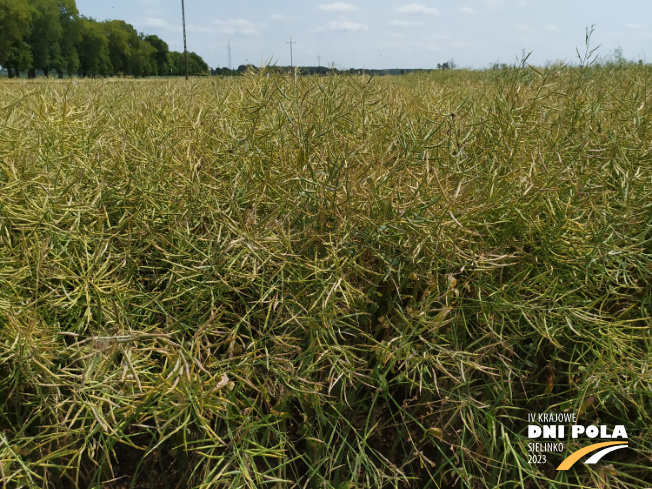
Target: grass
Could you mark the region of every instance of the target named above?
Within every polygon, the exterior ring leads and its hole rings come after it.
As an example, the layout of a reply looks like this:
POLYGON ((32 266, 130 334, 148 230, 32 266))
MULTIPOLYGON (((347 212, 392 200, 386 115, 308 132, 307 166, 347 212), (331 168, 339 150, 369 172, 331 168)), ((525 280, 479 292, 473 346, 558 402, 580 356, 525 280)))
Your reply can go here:
MULTIPOLYGON (((240 79, 129 81, 112 80, 3 82, 0 87, 0 473, 3 487, 387 488, 529 488, 565 487, 646 488, 652 477, 652 370, 652 255, 651 70, 648 66, 521 68, 487 72, 457 71, 383 78, 351 76, 306 77, 252 72, 240 79), (594 466, 579 464, 568 473, 553 470, 565 456, 549 454, 543 466, 528 463, 527 412, 575 412, 582 424, 625 424, 631 445, 594 466)), ((567 454, 583 445, 569 440, 567 454)))

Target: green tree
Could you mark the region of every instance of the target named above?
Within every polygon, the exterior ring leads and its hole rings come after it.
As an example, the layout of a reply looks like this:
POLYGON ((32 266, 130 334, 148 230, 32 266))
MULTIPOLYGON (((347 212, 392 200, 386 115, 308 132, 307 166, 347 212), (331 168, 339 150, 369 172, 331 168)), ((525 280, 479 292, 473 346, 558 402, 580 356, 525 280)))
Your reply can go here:
POLYGON ((63 32, 60 41, 60 57, 55 67, 60 78, 64 72, 70 76, 78 71, 80 64, 79 58, 76 47, 81 41, 82 35, 79 13, 74 0, 59 0, 59 4, 60 20, 63 32))
POLYGON ((25 43, 24 39, 29 33, 30 24, 32 16, 32 13, 27 0, 0 0, 0 64, 8 69, 9 76, 12 77, 19 74, 18 70, 28 68, 31 64, 31 53, 29 53, 29 46, 25 43))
POLYGON ((168 58, 169 56, 169 45, 155 35, 147 35, 143 39, 157 50, 152 56, 156 66, 156 72, 153 74, 160 76, 165 76, 170 74, 170 66, 168 58))
POLYGON ((130 74, 137 77, 146 76, 150 76, 156 73, 157 70, 154 56, 157 51, 155 47, 154 47, 146 41, 139 38, 138 43, 132 50, 132 54, 129 60, 128 65, 130 74))
POLYGON ((110 20, 102 23, 104 29, 108 40, 109 54, 110 58, 115 74, 130 74, 130 59, 138 49, 140 39, 137 32, 133 26, 121 20, 110 20))
POLYGON ((188 55, 189 75, 198 75, 207 74, 210 70, 208 65, 200 56, 193 52, 189 52, 188 55))
POLYGON ((32 18, 29 35, 26 40, 31 49, 33 60, 28 76, 34 79, 36 70, 41 69, 47 77, 52 68, 59 65, 61 61, 60 40, 63 33, 60 17, 59 0, 29 0, 29 4, 32 10, 32 18))
POLYGON ((183 53, 175 51, 171 51, 168 56, 169 64, 171 71, 172 76, 181 76, 185 75, 185 62, 183 53))
POLYGON ((80 73, 82 76, 91 77, 99 75, 104 76, 110 75, 114 71, 109 54, 109 42, 102 25, 90 18, 80 17, 81 36, 81 40, 77 48, 80 65, 80 73))
MULTIPOLYGON (((210 69, 208 65, 200 56, 193 52, 189 52, 188 55, 188 63, 189 73, 191 76, 196 75, 200 75, 210 73, 210 69)), ((185 76, 185 57, 183 53, 173 51, 169 53, 169 62, 172 69, 172 74, 176 76, 185 76)))
POLYGON ((24 41, 20 39, 11 46, 8 52, 6 64, 9 76, 11 78, 15 75, 16 77, 20 77, 20 71, 29 69, 32 65, 33 60, 30 46, 24 41))

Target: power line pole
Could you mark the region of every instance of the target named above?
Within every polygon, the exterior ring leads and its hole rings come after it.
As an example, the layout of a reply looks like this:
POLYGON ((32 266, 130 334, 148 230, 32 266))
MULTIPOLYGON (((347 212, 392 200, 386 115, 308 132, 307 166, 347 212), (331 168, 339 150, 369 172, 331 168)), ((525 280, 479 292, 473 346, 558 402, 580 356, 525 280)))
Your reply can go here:
POLYGON ((292 41, 292 37, 290 35, 290 41, 286 43, 290 45, 291 59, 291 65, 293 68, 293 52, 292 45, 297 43, 292 41))
POLYGON ((185 77, 187 81, 189 78, 188 57, 188 54, 186 40, 185 14, 185 11, 184 0, 182 0, 182 12, 183 34, 184 45, 185 63, 185 77))
POLYGON ((231 55, 231 48, 230 39, 228 42, 228 68, 230 72, 232 68, 231 55))
POLYGON ((319 51, 317 56, 318 58, 318 65, 319 69, 321 67, 320 60, 320 56, 319 51))

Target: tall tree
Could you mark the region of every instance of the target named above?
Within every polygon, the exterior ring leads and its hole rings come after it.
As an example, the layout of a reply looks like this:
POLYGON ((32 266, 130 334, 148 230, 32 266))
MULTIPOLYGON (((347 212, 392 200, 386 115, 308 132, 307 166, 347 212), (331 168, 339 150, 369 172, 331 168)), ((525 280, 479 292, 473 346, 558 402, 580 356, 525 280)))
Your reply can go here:
MULTIPOLYGON (((83 76, 109 75, 113 74, 141 76, 164 75, 183 75, 185 71, 185 60, 181 53, 169 51, 168 45, 159 36, 139 34, 133 26, 121 20, 111 20, 100 23, 79 15, 75 0, 0 0, 0 65, 7 68, 10 77, 18 76, 21 70, 28 70, 28 77, 35 77, 37 70, 42 70, 47 77, 51 70, 57 70, 58 75, 78 73, 83 76)), ((208 73, 209 67, 198 54, 188 53, 189 71, 194 74, 208 73)))
POLYGON ((189 72, 194 75, 208 74, 209 70, 209 67, 201 57, 194 52, 190 52, 188 55, 189 72))
POLYGON ((99 75, 104 76, 112 74, 114 70, 109 55, 108 39, 102 26, 92 18, 80 17, 81 35, 81 40, 77 48, 80 64, 80 75, 90 77, 99 75))
POLYGON ((29 77, 34 78, 37 69, 42 70, 47 77, 49 70, 60 64, 61 58, 60 46, 59 42, 63 33, 60 17, 59 0, 29 0, 30 7, 32 8, 32 19, 30 31, 27 41, 31 48, 33 59, 32 67, 29 71, 29 77))
POLYGON ((184 55, 177 51, 171 51, 168 56, 168 60, 171 70, 171 74, 174 76, 181 76, 185 74, 185 66, 184 55))
POLYGON ((138 77, 145 76, 150 76, 156 73, 156 64, 153 57, 157 50, 150 44, 146 41, 139 38, 138 45, 132 51, 132 56, 130 57, 128 67, 131 74, 138 77))
POLYGON ((168 58, 169 56, 169 45, 155 35, 149 35, 144 37, 144 40, 156 49, 156 51, 152 56, 153 59, 156 65, 156 71, 155 75, 162 76, 170 75, 170 66, 168 58))
POLYGON ((7 58, 6 65, 8 69, 9 78, 20 77, 20 72, 31 68, 33 59, 30 47, 24 40, 20 39, 12 45, 7 54, 7 58))
POLYGON ((29 48, 23 40, 29 34, 30 24, 32 17, 32 13, 27 0, 0 0, 0 65, 5 66, 8 70, 10 78, 14 76, 14 70, 18 70, 28 68, 31 64, 31 53, 29 53, 29 48))
POLYGON ((115 74, 130 74, 130 59, 138 49, 140 41, 138 34, 132 25, 120 20, 111 20, 101 23, 108 39, 109 55, 115 74))
MULTIPOLYGON (((192 75, 200 75, 209 73, 210 69, 206 62, 198 55, 191 51, 188 55, 188 59, 189 73, 192 75)), ((176 51, 169 52, 169 62, 172 69, 172 74, 176 76, 185 76, 185 59, 184 54, 176 51)))
POLYGON ((70 76, 78 71, 80 63, 76 47, 80 42, 82 37, 82 33, 78 10, 76 6, 75 0, 59 0, 59 5, 60 21, 62 28, 62 35, 60 39, 60 57, 55 67, 60 77, 62 77, 64 72, 70 76))

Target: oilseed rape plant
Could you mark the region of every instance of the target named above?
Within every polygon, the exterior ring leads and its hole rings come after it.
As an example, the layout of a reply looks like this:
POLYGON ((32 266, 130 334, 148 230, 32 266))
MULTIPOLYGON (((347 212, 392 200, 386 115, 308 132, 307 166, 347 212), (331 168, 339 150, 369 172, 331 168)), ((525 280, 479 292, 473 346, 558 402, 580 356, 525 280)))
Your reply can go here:
POLYGON ((93 488, 539 488, 558 487, 649 488, 652 460, 652 320, 652 70, 647 66, 593 66, 511 67, 485 71, 450 70, 393 77, 333 74, 323 77, 258 70, 241 77, 180 80, 11 80, 0 83, 0 462, 2 487, 93 488), (555 470, 564 458, 583 447, 584 439, 533 440, 565 443, 564 453, 529 454, 529 413, 572 413, 581 425, 624 426, 629 444, 592 465, 577 461, 570 470, 555 470))

